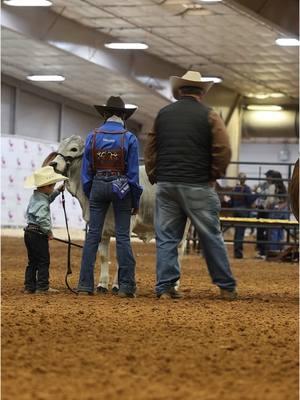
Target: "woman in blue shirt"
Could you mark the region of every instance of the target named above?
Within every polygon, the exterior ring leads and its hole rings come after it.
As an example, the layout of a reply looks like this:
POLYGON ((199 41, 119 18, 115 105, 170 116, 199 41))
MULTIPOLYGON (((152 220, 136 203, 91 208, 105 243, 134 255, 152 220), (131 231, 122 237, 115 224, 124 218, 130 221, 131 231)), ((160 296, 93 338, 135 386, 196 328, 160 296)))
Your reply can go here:
POLYGON ((136 284, 135 279, 135 260, 133 256, 130 240, 130 220, 132 215, 138 212, 140 198, 142 191, 139 180, 138 144, 137 137, 126 129, 125 122, 136 110, 136 108, 126 108, 122 98, 111 96, 105 105, 95 107, 105 121, 103 125, 89 133, 86 140, 82 166, 81 177, 83 189, 90 202, 90 215, 89 228, 83 250, 78 288, 78 293, 93 294, 94 290, 94 267, 98 246, 101 238, 104 221, 108 209, 111 203, 114 209, 117 261, 119 266, 118 275, 119 290, 118 295, 122 297, 135 297, 136 284))

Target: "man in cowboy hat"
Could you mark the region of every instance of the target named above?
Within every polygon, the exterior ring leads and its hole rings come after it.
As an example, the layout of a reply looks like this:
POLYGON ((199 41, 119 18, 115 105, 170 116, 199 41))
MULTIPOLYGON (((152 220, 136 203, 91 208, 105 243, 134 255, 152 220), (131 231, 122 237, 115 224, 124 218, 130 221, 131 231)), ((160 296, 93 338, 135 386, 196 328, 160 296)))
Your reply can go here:
POLYGON ((222 298, 232 299, 236 297, 236 282, 232 275, 227 254, 220 227, 219 215, 220 203, 212 184, 217 179, 224 175, 231 158, 231 151, 228 136, 223 122, 219 115, 202 103, 202 99, 214 82, 203 82, 200 73, 195 71, 189 71, 182 77, 171 76, 170 81, 173 95, 178 101, 167 106, 160 110, 155 120, 153 130, 148 136, 144 155, 146 171, 151 183, 157 183, 156 202, 156 219, 155 223, 157 256, 157 274, 156 293, 159 298, 177 298, 182 296, 174 288, 176 282, 180 277, 180 270, 178 260, 177 246, 182 238, 187 218, 191 220, 199 235, 212 281, 219 287, 222 298))
POLYGON ((24 230, 24 239, 28 255, 28 265, 25 274, 25 293, 54 293, 59 291, 49 287, 49 273, 50 259, 48 239, 52 239, 50 205, 64 188, 64 184, 54 191, 55 184, 60 181, 66 181, 68 178, 55 172, 52 166, 46 166, 39 169, 26 179, 24 184, 25 188, 36 188, 30 199, 26 212, 27 226, 24 230))
POLYGON ((103 125, 93 131, 87 136, 83 158, 81 177, 84 191, 90 202, 90 215, 89 228, 83 250, 78 288, 78 293, 92 295, 94 291, 94 267, 98 246, 101 238, 105 217, 109 207, 112 203, 115 219, 116 250, 119 270, 118 271, 119 297, 135 297, 136 286, 135 279, 135 261, 132 251, 130 240, 130 225, 131 215, 138 212, 140 198, 142 191, 139 181, 138 141, 135 135, 127 130, 124 123, 138 108, 126 108, 123 100, 119 97, 111 96, 105 105, 94 106, 105 121, 103 125))

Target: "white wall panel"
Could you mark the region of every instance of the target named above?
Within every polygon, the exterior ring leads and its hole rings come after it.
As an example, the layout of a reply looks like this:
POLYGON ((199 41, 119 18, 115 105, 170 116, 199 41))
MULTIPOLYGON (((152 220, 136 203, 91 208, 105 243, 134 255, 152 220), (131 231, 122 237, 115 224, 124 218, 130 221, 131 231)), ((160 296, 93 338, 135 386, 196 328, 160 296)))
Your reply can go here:
POLYGON ((62 138, 68 137, 72 135, 78 135, 82 137, 86 137, 89 131, 99 126, 101 122, 100 115, 98 119, 97 117, 80 111, 70 107, 65 106, 63 109, 62 134, 62 138))
MULTIPOLYGON (((282 150, 288 150, 288 159, 284 162, 291 163, 295 163, 299 155, 299 149, 297 144, 283 144, 277 143, 273 144, 269 143, 241 143, 240 150, 240 159, 238 160, 244 162, 249 161, 256 162, 258 165, 240 165, 239 170, 241 172, 245 172, 248 177, 260 177, 265 178, 264 173, 268 170, 272 169, 281 172, 283 178, 288 178, 288 167, 286 166, 271 165, 259 166, 260 163, 265 162, 270 162, 279 163, 284 161, 280 161, 280 155, 282 150)), ((248 181, 249 186, 253 186, 257 184, 257 181, 248 181)))
POLYGON ((1 133, 6 134, 13 134, 13 124, 14 102, 15 88, 6 84, 2 83, 1 84, 1 133))
MULTIPOLYGON (((41 166, 43 161, 49 153, 57 149, 59 143, 54 143, 8 135, 2 135, 1 140, 2 155, 1 180, 1 226, 17 227, 26 225, 25 214, 28 204, 29 199, 34 189, 26 189, 23 187, 25 178, 30 175, 41 166)), ((83 229, 85 224, 82 218, 82 211, 78 201, 67 192, 65 192, 66 206, 69 225, 72 228, 78 228, 83 229)), ((61 196, 58 196, 50 206, 53 225, 53 227, 65 227, 65 223, 62 205, 61 196)))
POLYGON ((16 135, 26 136, 56 141, 58 140, 59 122, 59 104, 36 95, 25 91, 20 91, 20 93, 17 104, 16 113, 16 135))

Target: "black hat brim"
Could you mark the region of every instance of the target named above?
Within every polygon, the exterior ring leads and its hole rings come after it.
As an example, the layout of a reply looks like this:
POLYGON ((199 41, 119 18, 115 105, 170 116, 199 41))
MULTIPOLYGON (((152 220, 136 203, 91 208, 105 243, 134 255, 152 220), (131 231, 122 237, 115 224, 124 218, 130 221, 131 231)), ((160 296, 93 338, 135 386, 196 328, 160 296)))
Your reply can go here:
POLYGON ((110 113, 119 112, 123 112, 125 115, 125 120, 126 120, 132 116, 133 114, 137 109, 137 107, 135 108, 127 108, 111 107, 103 105, 94 105, 95 108, 99 114, 103 117, 105 114, 110 113))

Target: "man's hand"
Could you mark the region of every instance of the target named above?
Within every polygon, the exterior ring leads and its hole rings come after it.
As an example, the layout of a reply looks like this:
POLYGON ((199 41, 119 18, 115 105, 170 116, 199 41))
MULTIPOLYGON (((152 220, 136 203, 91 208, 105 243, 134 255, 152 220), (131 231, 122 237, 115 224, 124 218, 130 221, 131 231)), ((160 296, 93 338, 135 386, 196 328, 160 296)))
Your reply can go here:
POLYGON ((48 240, 53 240, 53 233, 51 232, 49 232, 48 236, 48 240))
POLYGON ((132 208, 131 211, 131 215, 135 215, 138 214, 139 208, 132 208))

